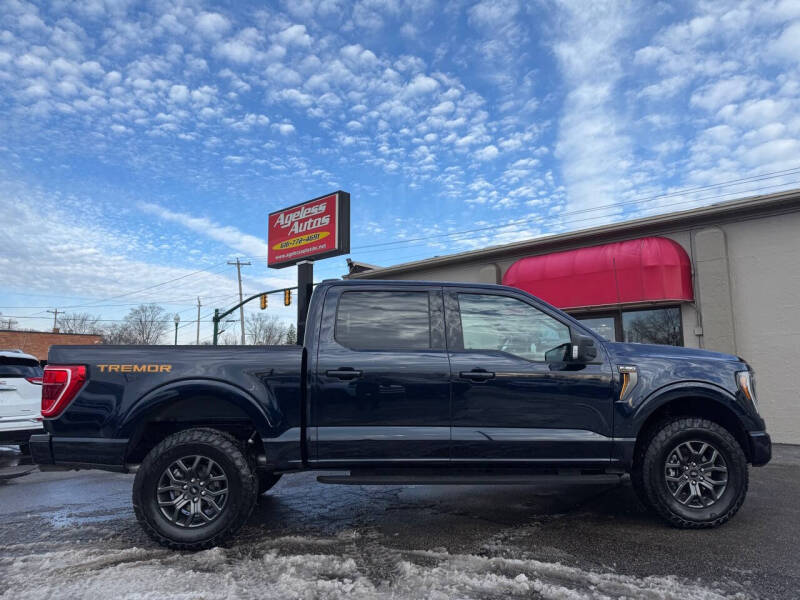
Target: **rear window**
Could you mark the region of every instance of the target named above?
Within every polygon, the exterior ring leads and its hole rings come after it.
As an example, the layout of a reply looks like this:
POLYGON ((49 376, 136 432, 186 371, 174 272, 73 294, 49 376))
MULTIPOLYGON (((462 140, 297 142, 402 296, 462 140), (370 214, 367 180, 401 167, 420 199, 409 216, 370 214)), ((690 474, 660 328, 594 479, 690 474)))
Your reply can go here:
POLYGON ((431 348, 429 297, 428 292, 365 292, 344 292, 339 301, 335 326, 335 338, 339 343, 352 349, 367 350, 426 350, 431 348))
POLYGON ((0 357, 0 377, 11 378, 16 377, 20 378, 39 377, 43 376, 43 370, 37 361, 28 359, 5 357, 0 357))

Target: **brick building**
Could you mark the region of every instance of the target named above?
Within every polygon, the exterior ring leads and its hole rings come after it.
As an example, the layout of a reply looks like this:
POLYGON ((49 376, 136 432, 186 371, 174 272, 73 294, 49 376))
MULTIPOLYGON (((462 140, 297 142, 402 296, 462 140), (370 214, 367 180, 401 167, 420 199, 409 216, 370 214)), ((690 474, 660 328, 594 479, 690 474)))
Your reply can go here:
POLYGON ((71 334, 51 332, 8 330, 0 330, 0 349, 19 349, 28 354, 35 356, 41 361, 46 361, 49 348, 53 345, 85 345, 101 343, 101 336, 93 334, 71 334))

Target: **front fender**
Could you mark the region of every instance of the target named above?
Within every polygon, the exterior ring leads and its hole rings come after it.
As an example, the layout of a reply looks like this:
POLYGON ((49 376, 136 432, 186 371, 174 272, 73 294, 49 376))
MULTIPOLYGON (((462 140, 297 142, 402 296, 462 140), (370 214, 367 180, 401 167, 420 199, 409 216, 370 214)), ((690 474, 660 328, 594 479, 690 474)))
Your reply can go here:
MULTIPOLYGON (((256 398, 243 389, 229 383, 217 380, 197 378, 173 381, 150 391, 135 402, 130 409, 121 419, 117 437, 126 439, 132 436, 144 417, 175 402, 198 396, 210 396, 227 401, 241 409, 252 421, 256 430, 262 438, 273 435, 274 425, 277 421, 276 416, 268 414, 263 405, 258 402, 256 398)), ((268 401, 266 406, 274 406, 274 402, 268 401)))
POLYGON ((736 416, 746 430, 758 429, 758 426, 733 394, 721 387, 703 381, 684 381, 667 385, 651 393, 632 406, 627 401, 616 401, 616 407, 620 426, 615 434, 618 437, 632 438, 636 436, 649 417, 658 410, 672 401, 684 398, 698 398, 715 404, 728 410, 736 416))

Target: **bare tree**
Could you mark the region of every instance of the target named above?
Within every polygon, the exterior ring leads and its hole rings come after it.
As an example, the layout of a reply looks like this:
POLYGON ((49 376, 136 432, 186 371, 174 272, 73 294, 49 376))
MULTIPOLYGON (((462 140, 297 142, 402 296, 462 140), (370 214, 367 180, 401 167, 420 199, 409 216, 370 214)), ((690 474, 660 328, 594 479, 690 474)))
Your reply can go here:
POLYGON ((247 336, 253 345, 275 345, 282 344, 286 338, 287 332, 287 326, 275 315, 268 316, 261 313, 256 313, 248 316, 245 327, 247 336))
POLYGON ((668 308, 629 314, 635 315, 635 319, 627 325, 626 341, 681 346, 681 333, 680 314, 677 309, 668 308))
POLYGON ((135 342, 131 329, 124 323, 113 323, 102 330, 102 340, 103 344, 116 345, 134 344, 135 342))
POLYGON ((218 345, 240 345, 240 339, 238 335, 233 331, 229 331, 221 333, 218 338, 218 345))
POLYGON ((57 323, 59 329, 62 333, 81 334, 95 334, 101 331, 99 324, 99 317, 86 313, 60 313, 57 323))
POLYGON ((2 317, 2 313, 0 313, 0 329, 12 330, 16 329, 16 325, 19 324, 17 320, 10 317, 2 317))
POLYGON ((131 309, 124 319, 124 325, 129 331, 131 338, 133 344, 144 345, 158 344, 168 327, 168 316, 166 312, 162 307, 152 304, 142 304, 135 308, 131 309))

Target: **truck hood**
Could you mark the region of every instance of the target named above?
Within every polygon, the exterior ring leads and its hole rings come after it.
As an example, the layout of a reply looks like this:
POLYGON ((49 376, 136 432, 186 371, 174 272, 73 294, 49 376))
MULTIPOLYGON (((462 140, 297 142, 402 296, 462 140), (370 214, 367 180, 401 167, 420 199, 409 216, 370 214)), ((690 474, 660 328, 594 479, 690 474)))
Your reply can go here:
POLYGON ((623 359, 633 361, 637 358, 657 358, 685 360, 694 360, 733 362, 738 362, 742 360, 734 355, 707 350, 663 345, 630 343, 608 342, 605 345, 610 354, 617 360, 623 359))

